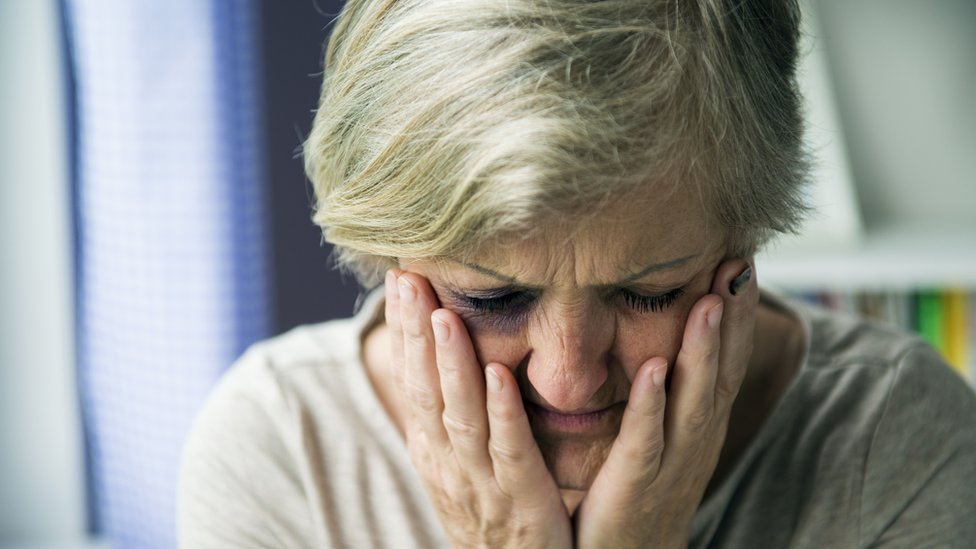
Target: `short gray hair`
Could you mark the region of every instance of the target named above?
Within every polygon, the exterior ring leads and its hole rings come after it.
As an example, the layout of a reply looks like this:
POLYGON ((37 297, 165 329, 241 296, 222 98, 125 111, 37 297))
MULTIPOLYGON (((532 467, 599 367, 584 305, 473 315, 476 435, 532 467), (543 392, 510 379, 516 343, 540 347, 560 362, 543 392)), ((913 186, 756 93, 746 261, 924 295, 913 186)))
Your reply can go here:
POLYGON ((638 185, 692 185, 726 235, 729 255, 750 256, 775 233, 795 232, 806 210, 801 194, 809 166, 802 142, 801 104, 795 81, 800 16, 797 1, 755 0, 506 0, 350 0, 340 14, 328 46, 322 92, 313 128, 305 146, 306 171, 317 198, 314 219, 337 252, 337 260, 368 286, 398 258, 458 257, 502 233, 525 230, 555 214, 591 210, 638 185))

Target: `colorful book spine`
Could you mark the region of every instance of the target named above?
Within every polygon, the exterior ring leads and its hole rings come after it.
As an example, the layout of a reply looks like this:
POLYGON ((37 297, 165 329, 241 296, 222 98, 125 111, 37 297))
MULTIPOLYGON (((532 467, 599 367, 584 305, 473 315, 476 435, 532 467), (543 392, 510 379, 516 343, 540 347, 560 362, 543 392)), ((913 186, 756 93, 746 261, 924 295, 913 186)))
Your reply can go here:
POLYGON ((946 352, 945 315, 945 305, 943 296, 939 291, 925 290, 916 293, 916 314, 914 328, 918 333, 945 356, 946 352))
POLYGON ((829 308, 858 314, 865 318, 894 325, 906 330, 915 331, 941 353, 948 364, 964 378, 976 385, 976 300, 972 292, 959 288, 922 290, 914 293, 898 292, 870 292, 850 293, 826 291, 797 295, 802 299, 829 308))
POLYGON ((967 339, 968 345, 968 378, 976 387, 976 300, 971 293, 968 300, 968 312, 969 334, 967 339))
POLYGON ((969 296, 961 290, 954 289, 946 292, 944 297, 945 313, 945 356, 950 365, 965 378, 969 379, 971 375, 970 366, 970 350, 971 340, 969 296))

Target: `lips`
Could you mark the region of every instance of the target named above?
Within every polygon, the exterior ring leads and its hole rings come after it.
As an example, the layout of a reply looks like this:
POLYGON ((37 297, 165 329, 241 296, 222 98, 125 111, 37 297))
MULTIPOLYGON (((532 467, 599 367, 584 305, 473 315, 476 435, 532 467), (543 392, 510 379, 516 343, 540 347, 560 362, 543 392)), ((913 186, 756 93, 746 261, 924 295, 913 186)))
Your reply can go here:
POLYGON ((547 436, 573 435, 587 437, 598 437, 617 434, 620 423, 626 402, 616 403, 603 408, 570 413, 557 411, 542 405, 526 401, 525 407, 533 432, 537 436, 547 436))

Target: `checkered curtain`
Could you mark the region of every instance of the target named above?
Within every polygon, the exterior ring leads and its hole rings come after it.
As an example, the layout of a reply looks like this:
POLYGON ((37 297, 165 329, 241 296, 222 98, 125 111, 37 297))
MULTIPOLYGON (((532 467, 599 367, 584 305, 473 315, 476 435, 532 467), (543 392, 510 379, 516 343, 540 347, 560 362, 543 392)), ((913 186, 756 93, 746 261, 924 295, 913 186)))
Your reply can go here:
POLYGON ((79 378, 90 465, 90 487, 94 526, 115 547, 175 547, 175 496, 181 445, 190 422, 217 377, 248 344, 267 335, 269 310, 262 206, 257 27, 255 0, 63 0, 76 92, 76 180, 79 274, 79 378))

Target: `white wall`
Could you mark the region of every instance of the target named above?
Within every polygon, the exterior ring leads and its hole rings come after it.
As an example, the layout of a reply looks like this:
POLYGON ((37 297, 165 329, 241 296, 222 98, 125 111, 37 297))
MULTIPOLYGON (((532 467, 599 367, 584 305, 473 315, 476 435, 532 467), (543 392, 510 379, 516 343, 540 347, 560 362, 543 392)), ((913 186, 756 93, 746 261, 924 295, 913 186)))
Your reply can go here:
POLYGON ((865 222, 871 229, 896 225, 929 228, 936 226, 953 229, 974 227, 976 204, 976 23, 976 3, 971 0, 817 0, 827 50, 865 222))
POLYGON ((82 445, 75 384, 70 209, 66 148, 58 14, 56 0, 0 0, 0 546, 66 546, 83 538, 85 525, 82 445))

